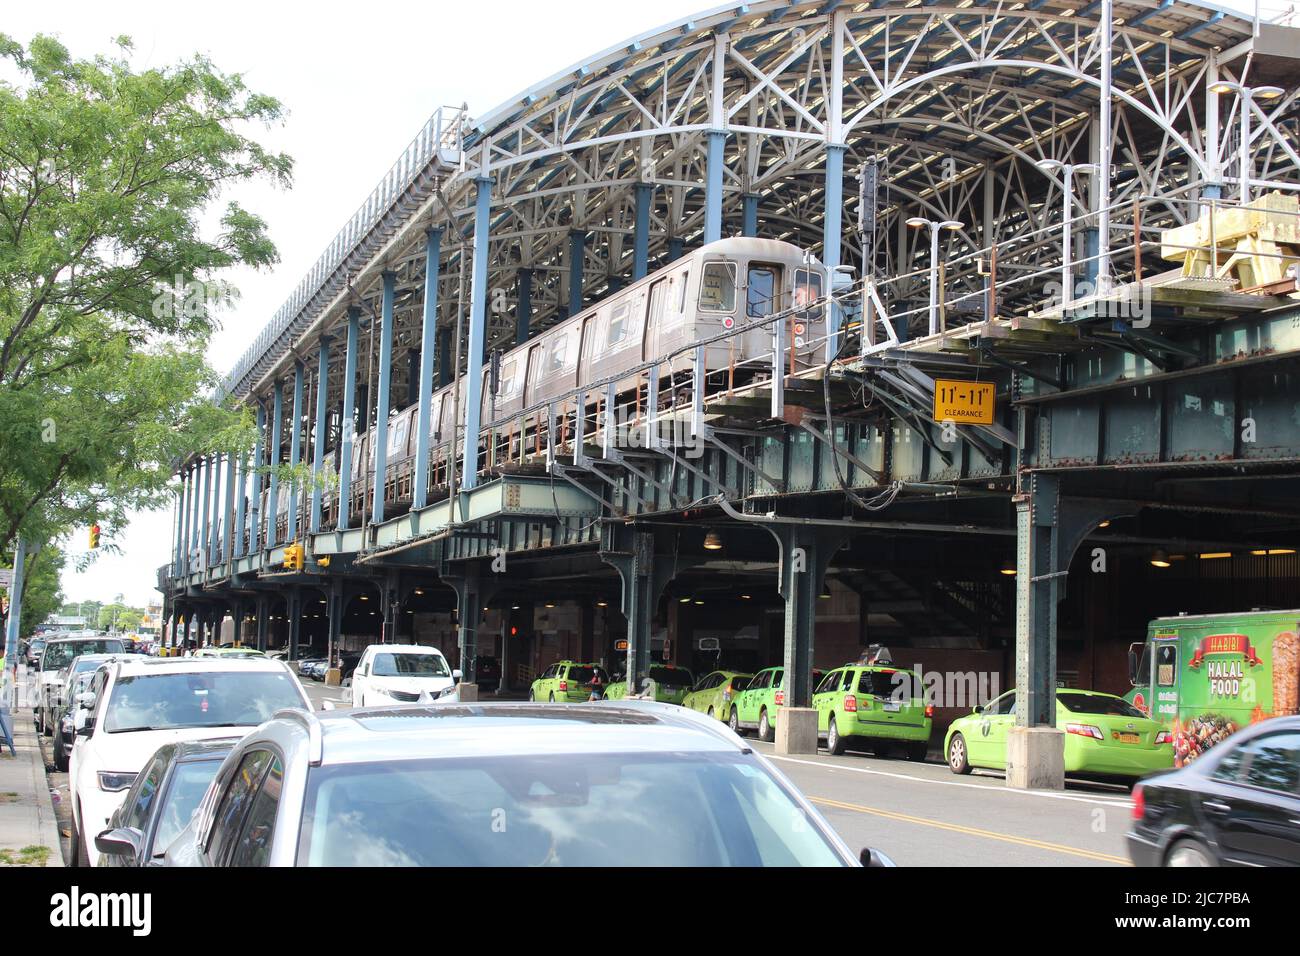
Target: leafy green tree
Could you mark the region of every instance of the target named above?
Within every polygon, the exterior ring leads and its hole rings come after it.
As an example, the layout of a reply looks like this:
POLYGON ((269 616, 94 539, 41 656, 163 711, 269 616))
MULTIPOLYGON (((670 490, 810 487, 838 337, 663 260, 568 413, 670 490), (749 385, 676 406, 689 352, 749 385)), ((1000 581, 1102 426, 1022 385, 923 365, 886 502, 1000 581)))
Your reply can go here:
POLYGON ((252 444, 252 420, 208 400, 217 379, 202 357, 218 312, 235 294, 218 280, 221 271, 237 265, 270 266, 278 258, 260 219, 231 201, 215 219, 210 214, 229 185, 259 179, 287 185, 292 167, 290 158, 267 150, 243 131, 280 121, 282 106, 199 56, 165 67, 134 71, 126 58, 130 41, 120 37, 118 55, 77 60, 55 39, 38 35, 26 48, 0 33, 0 56, 18 73, 18 83, 0 82, 0 551, 10 551, 20 531, 28 542, 46 542, 98 520, 107 546, 131 509, 166 506, 173 463, 188 451, 240 450, 252 444))
POLYGON ((30 635, 36 626, 47 620, 50 615, 58 611, 63 600, 60 577, 65 563, 65 556, 61 549, 53 545, 46 545, 34 555, 28 555, 23 584, 23 596, 19 631, 21 635, 30 635))

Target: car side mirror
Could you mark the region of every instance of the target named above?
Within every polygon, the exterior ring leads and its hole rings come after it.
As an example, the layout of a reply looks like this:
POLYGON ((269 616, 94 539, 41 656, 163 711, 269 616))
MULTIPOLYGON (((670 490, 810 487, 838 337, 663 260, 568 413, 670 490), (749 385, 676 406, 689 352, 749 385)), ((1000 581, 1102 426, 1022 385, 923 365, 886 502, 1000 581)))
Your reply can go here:
POLYGON ((96 701, 96 696, 94 692, 86 691, 77 695, 76 700, 77 705, 80 709, 89 710, 93 709, 96 701))
POLYGON ((982 705, 977 705, 972 708, 972 714, 979 714, 983 713, 984 709, 982 705))
POLYGON ((138 828, 121 827, 103 831, 95 837, 95 845, 98 852, 108 855, 126 857, 135 859, 138 855, 143 834, 138 828))
POLYGON ((859 860, 863 867, 890 868, 897 868, 893 860, 883 853, 870 847, 865 847, 860 851, 859 860))
POLYGON ((459 682, 462 680, 463 674, 460 669, 454 669, 452 672, 452 676, 455 682, 459 682))

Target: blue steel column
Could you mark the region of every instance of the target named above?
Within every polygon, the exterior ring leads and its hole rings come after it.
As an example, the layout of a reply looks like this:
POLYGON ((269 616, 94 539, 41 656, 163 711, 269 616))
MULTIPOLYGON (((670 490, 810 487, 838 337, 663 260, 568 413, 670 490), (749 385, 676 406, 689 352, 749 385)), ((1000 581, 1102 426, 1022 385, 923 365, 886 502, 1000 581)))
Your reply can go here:
POLYGON ((634 248, 633 282, 642 278, 648 273, 648 253, 651 205, 654 187, 649 183, 636 183, 635 190, 634 248))
POLYGON ((320 483, 324 465, 324 452, 327 427, 328 367, 332 337, 322 335, 319 345, 316 406, 314 419, 313 464, 312 473, 313 477, 311 498, 310 529, 312 533, 320 531, 322 512, 322 493, 320 483))
POLYGON ((708 143, 706 181, 704 240, 705 245, 720 239, 722 234, 722 208, 724 153, 726 133, 719 130, 710 130, 707 134, 708 143))
POLYGON ((205 458, 203 466, 203 483, 200 548, 201 552, 201 566, 206 569, 210 564, 210 506, 212 487, 212 465, 211 458, 205 458))
POLYGON ((679 237, 672 237, 669 241, 669 251, 668 260, 670 263, 681 258, 684 252, 684 241, 679 237))
POLYGON ((263 477, 262 469, 265 455, 265 446, 266 409, 264 402, 259 399, 257 405, 257 436, 255 444, 252 474, 253 479, 250 497, 250 518, 248 528, 248 551, 252 553, 259 551, 259 538, 261 526, 263 477))
POLYGON ((481 371, 484 363, 486 338, 486 311, 491 179, 485 176, 476 178, 477 192, 476 197, 470 319, 468 345, 465 423, 461 477, 461 487, 467 491, 476 486, 477 478, 478 441, 481 422, 482 378, 481 371))
POLYGON ((224 491, 225 505, 224 510, 222 544, 223 561, 228 562, 232 561, 234 550, 234 507, 236 462, 234 454, 227 454, 225 486, 224 491))
POLYGON ((569 254, 569 315, 573 316, 582 311, 583 303, 583 279, 585 254, 586 232, 579 229, 572 229, 569 234, 570 241, 569 254))
POLYGON ((189 529, 188 517, 191 497, 189 472, 189 468, 182 468, 181 474, 180 503, 180 510, 177 540, 177 569, 179 574, 188 574, 188 551, 189 529))
POLYGON ((223 482, 221 474, 223 455, 213 455, 212 462, 212 470, 213 492, 212 505, 210 514, 211 536, 209 559, 211 565, 216 567, 220 562, 221 550, 223 505, 222 500, 224 492, 223 482))
POLYGON ((353 454, 356 375, 360 312, 358 307, 353 306, 348 309, 348 319, 343 387, 343 405, 341 415, 341 439, 338 452, 340 466, 339 477, 337 530, 344 530, 348 528, 350 516, 352 461, 353 454))
POLYGON ((271 442, 268 458, 271 470, 267 497, 265 542, 268 549, 273 548, 279 543, 277 531, 278 511, 278 475, 276 471, 281 461, 282 444, 283 390, 281 380, 276 380, 274 387, 272 409, 271 442))
MULTIPOLYGON (((843 162, 846 146, 830 143, 827 147, 825 176, 824 209, 823 263, 830 274, 830 290, 835 291, 836 275, 835 269, 840 265, 840 254, 842 233, 843 181, 843 162)), ((828 361, 838 350, 843 320, 843 310, 836 304, 832 304, 828 314, 829 324, 826 347, 828 361)))
POLYGON ((246 451, 241 451, 239 455, 238 474, 236 481, 235 502, 236 507, 234 557, 242 557, 246 552, 246 518, 248 483, 248 461, 246 451))
POLYGON ((437 333, 437 301, 442 229, 432 228, 426 231, 426 266, 418 401, 416 455, 412 508, 419 509, 427 505, 428 467, 430 441, 434 362, 437 333))
POLYGON ((394 315, 395 273, 385 271, 382 275, 383 292, 382 290, 381 337, 379 360, 379 377, 376 410, 377 414, 375 433, 375 471, 372 519, 374 523, 382 523, 384 516, 388 429, 394 315))
MULTIPOLYGON (((200 521, 199 521, 201 498, 202 466, 202 459, 197 459, 192 466, 191 491, 191 499, 188 520, 190 531, 188 538, 188 545, 191 556, 190 561, 194 561, 194 556, 201 553, 200 521)), ((189 570, 197 570, 192 566, 189 570)))
MULTIPOLYGON (((302 419, 305 369, 302 361, 296 361, 294 369, 294 386, 291 428, 291 440, 289 461, 290 467, 296 467, 301 459, 302 419)), ((291 484, 287 510, 286 535, 287 540, 294 541, 298 538, 296 528, 298 513, 298 504, 299 490, 295 482, 291 484)))
POLYGON ((756 237, 758 233, 757 229, 759 196, 753 193, 746 193, 742 198, 742 235, 746 237, 756 237))
POLYGON ((517 299, 515 345, 522 345, 528 340, 532 311, 531 298, 533 270, 529 268, 520 268, 517 274, 517 299))
POLYGON ((176 521, 173 551, 173 574, 181 574, 181 559, 183 546, 184 512, 185 478, 182 470, 180 477, 180 484, 176 496, 176 521))

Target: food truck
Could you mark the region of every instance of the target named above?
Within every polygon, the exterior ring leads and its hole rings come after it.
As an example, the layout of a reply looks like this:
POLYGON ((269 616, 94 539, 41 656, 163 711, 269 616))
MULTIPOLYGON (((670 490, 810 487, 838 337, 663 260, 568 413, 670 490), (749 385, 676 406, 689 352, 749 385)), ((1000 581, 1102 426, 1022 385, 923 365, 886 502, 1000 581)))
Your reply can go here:
POLYGON ((1300 610, 1253 610, 1247 612, 1166 617, 1150 621, 1146 641, 1129 647, 1129 675, 1133 688, 1126 697, 1136 706, 1174 731, 1175 764, 1182 767, 1242 727, 1275 716, 1300 712, 1297 696, 1300 679, 1300 610))

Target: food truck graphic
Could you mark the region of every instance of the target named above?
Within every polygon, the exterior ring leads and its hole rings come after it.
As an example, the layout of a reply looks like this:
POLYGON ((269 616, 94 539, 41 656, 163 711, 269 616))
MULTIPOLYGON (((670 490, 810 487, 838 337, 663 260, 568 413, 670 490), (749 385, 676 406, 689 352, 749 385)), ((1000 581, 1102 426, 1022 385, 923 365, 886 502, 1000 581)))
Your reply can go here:
POLYGON ((1176 766, 1186 765, 1243 726, 1275 716, 1300 712, 1297 697, 1300 675, 1300 610, 1278 611, 1255 610, 1248 612, 1159 618, 1149 623, 1147 641, 1129 647, 1129 673, 1133 689, 1126 696, 1134 705, 1173 730, 1176 766))

